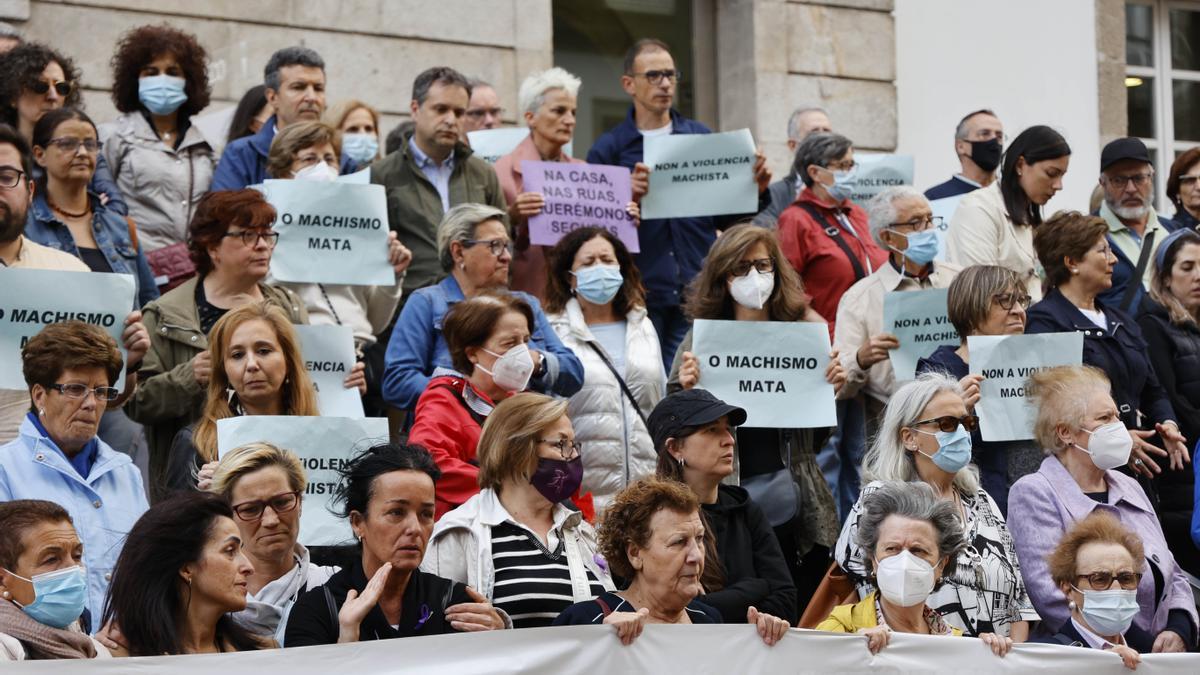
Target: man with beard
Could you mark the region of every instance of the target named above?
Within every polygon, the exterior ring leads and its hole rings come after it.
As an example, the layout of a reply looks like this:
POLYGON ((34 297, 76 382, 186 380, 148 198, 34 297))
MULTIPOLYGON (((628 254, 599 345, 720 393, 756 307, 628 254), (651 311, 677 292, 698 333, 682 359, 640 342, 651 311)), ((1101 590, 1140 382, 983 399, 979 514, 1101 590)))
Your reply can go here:
POLYGON ((1004 137, 1003 125, 991 110, 979 109, 966 115, 957 125, 955 135, 955 148, 962 170, 948 180, 925 191, 925 197, 931 201, 960 196, 991 184, 995 178, 995 172, 1001 161, 1004 137))
POLYGON ((1104 192, 1104 200, 1098 212, 1108 225, 1107 240, 1118 260, 1113 270, 1111 287, 1097 298, 1110 307, 1116 307, 1135 315, 1142 296, 1149 286, 1152 275, 1149 261, 1157 248, 1177 225, 1168 219, 1158 217, 1150 201, 1154 188, 1154 168, 1147 149, 1142 140, 1127 137, 1112 141, 1102 150, 1099 183, 1104 192))

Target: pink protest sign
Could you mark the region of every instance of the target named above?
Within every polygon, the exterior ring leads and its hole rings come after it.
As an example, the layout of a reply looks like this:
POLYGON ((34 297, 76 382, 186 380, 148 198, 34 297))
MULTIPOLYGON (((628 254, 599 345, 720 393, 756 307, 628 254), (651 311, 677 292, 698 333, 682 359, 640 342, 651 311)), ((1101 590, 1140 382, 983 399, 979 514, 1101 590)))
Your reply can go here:
POLYGON ((522 161, 524 191, 541 192, 545 200, 542 212, 529 219, 530 240, 531 244, 552 246, 573 229, 592 226, 601 227, 613 233, 633 252, 639 252, 637 230, 625 207, 631 200, 630 171, 622 167, 601 165, 522 161))

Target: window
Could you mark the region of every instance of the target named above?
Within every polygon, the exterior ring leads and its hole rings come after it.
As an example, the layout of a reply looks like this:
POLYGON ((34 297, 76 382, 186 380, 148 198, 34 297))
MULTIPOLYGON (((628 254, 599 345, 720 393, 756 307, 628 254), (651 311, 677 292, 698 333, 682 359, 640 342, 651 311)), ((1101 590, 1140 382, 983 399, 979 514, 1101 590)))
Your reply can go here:
POLYGON ((1166 206, 1165 183, 1171 164, 1180 153, 1200 145, 1200 117, 1195 112, 1200 109, 1200 2, 1178 2, 1162 0, 1139 0, 1126 3, 1126 77, 1129 135, 1140 138, 1146 143, 1155 165, 1157 193, 1165 211, 1174 209, 1166 206))

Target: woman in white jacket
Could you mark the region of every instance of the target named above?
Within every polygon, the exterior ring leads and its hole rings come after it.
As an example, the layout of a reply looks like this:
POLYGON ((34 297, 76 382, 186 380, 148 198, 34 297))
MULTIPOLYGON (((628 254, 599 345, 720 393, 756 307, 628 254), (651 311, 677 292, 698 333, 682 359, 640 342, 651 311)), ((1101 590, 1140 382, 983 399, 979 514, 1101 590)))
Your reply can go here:
POLYGON ((665 393, 666 381, 657 333, 645 310, 644 292, 639 273, 625 245, 616 236, 599 227, 577 229, 564 237, 550 253, 545 305, 547 317, 559 338, 583 362, 585 377, 582 389, 570 398, 568 413, 576 429, 584 464, 583 492, 591 492, 598 514, 620 490, 639 478, 654 475, 657 456, 644 420, 665 393))

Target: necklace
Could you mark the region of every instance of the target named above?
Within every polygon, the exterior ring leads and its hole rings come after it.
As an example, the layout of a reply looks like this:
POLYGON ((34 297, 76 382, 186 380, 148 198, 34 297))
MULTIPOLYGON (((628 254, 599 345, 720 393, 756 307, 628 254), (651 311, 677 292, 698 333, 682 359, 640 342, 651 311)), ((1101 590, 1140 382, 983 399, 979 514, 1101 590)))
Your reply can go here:
POLYGON ((47 202, 51 209, 69 218, 81 218, 87 216, 91 211, 90 201, 82 212, 76 213, 70 212, 60 207, 47 197, 47 202))

